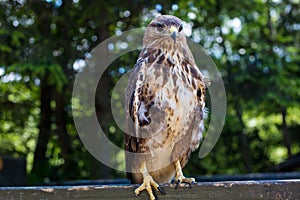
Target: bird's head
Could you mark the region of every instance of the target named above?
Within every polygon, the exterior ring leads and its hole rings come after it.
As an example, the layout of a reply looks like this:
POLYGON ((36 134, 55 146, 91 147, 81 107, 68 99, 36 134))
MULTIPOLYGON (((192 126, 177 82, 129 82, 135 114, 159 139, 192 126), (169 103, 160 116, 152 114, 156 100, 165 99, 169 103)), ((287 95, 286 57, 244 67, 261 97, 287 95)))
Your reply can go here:
POLYGON ((163 48, 165 47, 169 47, 179 45, 183 40, 185 43, 186 39, 185 36, 182 30, 183 29, 183 25, 182 20, 174 16, 168 15, 161 15, 152 20, 150 23, 147 27, 144 37, 143 42, 143 46, 151 47, 153 45, 158 45, 163 48))

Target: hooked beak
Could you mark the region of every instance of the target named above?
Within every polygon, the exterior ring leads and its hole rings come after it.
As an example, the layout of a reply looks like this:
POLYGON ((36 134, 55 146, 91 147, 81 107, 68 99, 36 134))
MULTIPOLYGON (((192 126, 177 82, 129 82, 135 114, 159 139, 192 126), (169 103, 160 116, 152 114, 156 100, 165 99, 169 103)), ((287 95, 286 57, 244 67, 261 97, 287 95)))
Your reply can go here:
POLYGON ((171 34, 172 35, 170 35, 174 42, 174 45, 176 43, 176 39, 178 31, 178 30, 175 26, 171 26, 169 30, 171 34))

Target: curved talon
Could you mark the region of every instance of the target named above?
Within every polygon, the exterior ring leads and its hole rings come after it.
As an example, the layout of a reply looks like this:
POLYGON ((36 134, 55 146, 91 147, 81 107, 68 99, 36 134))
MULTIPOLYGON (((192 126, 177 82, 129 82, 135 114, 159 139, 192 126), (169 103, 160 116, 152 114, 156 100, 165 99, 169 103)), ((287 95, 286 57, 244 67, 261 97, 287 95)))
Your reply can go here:
POLYGON ((136 193, 136 190, 140 187, 135 187, 134 189, 134 193, 133 191, 135 197, 138 197, 139 193, 136 193))
MULTIPOLYGON (((155 191, 152 190, 152 193, 154 197, 154 200, 158 200, 157 196, 155 191)), ((150 194, 150 198, 151 200, 151 196, 150 194)))
POLYGON ((189 189, 193 188, 192 187, 196 182, 192 180, 189 184, 189 189))
POLYGON ((157 188, 162 195, 165 195, 166 194, 163 188, 159 186, 157 188))
POLYGON ((180 179, 179 179, 175 182, 176 186, 175 184, 175 188, 176 190, 181 182, 180 179))

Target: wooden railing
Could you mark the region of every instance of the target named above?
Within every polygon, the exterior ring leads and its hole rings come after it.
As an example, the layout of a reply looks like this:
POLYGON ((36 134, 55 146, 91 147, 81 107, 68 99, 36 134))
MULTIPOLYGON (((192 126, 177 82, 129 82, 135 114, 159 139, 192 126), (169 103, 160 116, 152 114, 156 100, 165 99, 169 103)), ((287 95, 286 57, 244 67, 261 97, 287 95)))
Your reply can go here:
MULTIPOLYGON (((173 200, 210 199, 230 200, 234 199, 249 200, 265 199, 272 200, 296 200, 300 199, 300 180, 295 179, 291 180, 276 180, 254 181, 236 181, 214 182, 204 182, 193 185, 191 189, 187 186, 183 185, 177 189, 174 188, 174 184, 167 184, 161 185, 166 193, 164 196, 157 192, 158 200, 165 200, 169 199, 173 200)), ((146 192, 142 192, 139 197, 134 197, 133 192, 137 185, 125 184, 127 185, 108 185, 70 186, 55 186, 33 187, 0 187, 0 200, 63 200, 78 199, 82 200, 115 199, 132 200, 145 199, 149 199, 146 192)))

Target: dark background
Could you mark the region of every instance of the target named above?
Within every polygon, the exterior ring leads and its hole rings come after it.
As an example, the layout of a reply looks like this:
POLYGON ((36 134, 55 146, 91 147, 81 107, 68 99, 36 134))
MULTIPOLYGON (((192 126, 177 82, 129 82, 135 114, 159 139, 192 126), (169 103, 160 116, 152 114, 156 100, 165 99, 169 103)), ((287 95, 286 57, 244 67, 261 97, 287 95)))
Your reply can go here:
MULTIPOLYGON (((185 175, 239 174, 243 173, 288 171, 299 170, 298 158, 300 150, 300 107, 299 103, 300 91, 300 9, 298 0, 283 1, 279 0, 233 1, 212 0, 202 1, 141 1, 135 0, 121 1, 111 0, 107 1, 59 0, 38 1, 34 0, 0 1, 0 150, 2 177, 2 184, 8 183, 10 178, 3 175, 7 160, 18 159, 16 168, 10 168, 15 172, 19 170, 25 171, 21 163, 26 159, 27 184, 33 185, 64 181, 124 178, 126 173, 108 168, 92 157, 79 139, 73 122, 71 100, 73 83, 79 68, 85 65, 84 60, 93 48, 107 38, 123 31, 146 26, 158 13, 174 15, 186 21, 185 30, 193 29, 188 36, 201 45, 211 56, 221 72, 225 84, 228 103, 227 110, 226 123, 218 143, 209 155, 200 160, 197 150, 184 170, 185 175), (292 157, 292 165, 278 165, 292 157)), ((114 122, 110 110, 111 89, 120 77, 133 66, 137 58, 138 51, 123 56, 112 64, 102 77, 96 102, 97 114, 104 130, 115 144, 123 146, 123 133, 114 122)), ((116 156, 117 161, 123 166, 123 156, 116 156)))

